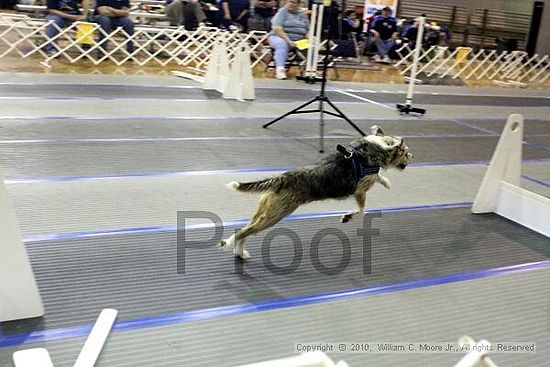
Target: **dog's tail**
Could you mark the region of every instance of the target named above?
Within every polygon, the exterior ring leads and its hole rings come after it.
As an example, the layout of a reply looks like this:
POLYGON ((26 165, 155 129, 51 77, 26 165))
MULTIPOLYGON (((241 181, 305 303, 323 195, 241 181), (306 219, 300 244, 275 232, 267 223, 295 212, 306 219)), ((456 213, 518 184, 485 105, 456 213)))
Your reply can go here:
POLYGON ((228 187, 235 189, 242 192, 261 192, 266 191, 270 189, 279 189, 282 183, 281 177, 273 177, 269 178, 251 182, 244 182, 246 183, 241 182, 233 181, 225 185, 228 187))

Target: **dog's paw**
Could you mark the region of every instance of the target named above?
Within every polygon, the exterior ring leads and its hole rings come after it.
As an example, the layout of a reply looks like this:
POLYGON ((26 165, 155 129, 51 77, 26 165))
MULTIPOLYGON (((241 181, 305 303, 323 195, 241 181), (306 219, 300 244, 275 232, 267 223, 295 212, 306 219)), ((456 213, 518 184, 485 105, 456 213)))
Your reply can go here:
POLYGON ((345 214, 341 216, 341 223, 347 223, 353 218, 353 214, 348 214, 350 213, 346 214, 345 214))
POLYGON ((391 188, 391 183, 389 179, 385 177, 380 175, 379 178, 380 183, 386 188, 389 189, 391 188))
POLYGON ((218 246, 221 249, 226 251, 234 247, 235 245, 235 240, 234 235, 227 239, 223 239, 219 241, 218 246))
POLYGON ((247 250, 242 250, 242 252, 234 251, 235 256, 236 256, 244 260, 247 260, 251 258, 251 256, 247 250))
POLYGON ((240 183, 236 181, 232 181, 228 183, 225 186, 229 188, 237 190, 240 186, 240 183))
POLYGON ((225 251, 229 250, 229 246, 227 245, 227 241, 225 240, 220 240, 217 247, 220 249, 225 251))

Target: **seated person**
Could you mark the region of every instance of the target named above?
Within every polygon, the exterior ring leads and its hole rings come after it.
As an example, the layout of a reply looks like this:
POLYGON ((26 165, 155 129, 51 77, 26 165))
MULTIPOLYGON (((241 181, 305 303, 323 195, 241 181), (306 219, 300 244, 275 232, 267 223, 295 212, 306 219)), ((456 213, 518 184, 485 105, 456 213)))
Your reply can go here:
POLYGON ((237 23, 241 28, 243 32, 248 32, 248 25, 250 4, 250 0, 223 0, 222 4, 224 16, 224 24, 225 28, 229 28, 233 23, 237 23))
POLYGON ((201 7, 199 0, 167 0, 165 9, 164 11, 168 19, 171 26, 177 26, 184 25, 187 30, 192 30, 197 28, 195 27, 204 25, 207 18, 201 7))
POLYGON ((374 60, 377 62, 391 63, 388 54, 394 45, 398 35, 397 28, 397 24, 395 18, 391 17, 391 8, 386 7, 382 10, 382 14, 374 19, 372 26, 369 31, 373 34, 377 49, 377 55, 374 56, 374 60))
POLYGON ((360 30, 359 25, 360 27, 360 22, 354 10, 347 10, 345 13, 341 23, 342 35, 341 39, 349 39, 349 33, 358 33, 360 30))
POLYGON ((277 7, 277 0, 254 0, 254 17, 262 21, 264 29, 268 31, 271 30, 271 20, 274 14, 277 7))
MULTIPOLYGON (((48 13, 46 16, 46 21, 53 21, 53 23, 47 26, 46 33, 48 39, 51 39, 59 33, 58 27, 62 29, 67 27, 75 21, 81 21, 86 19, 88 11, 88 0, 47 0, 47 7, 48 13), (79 3, 82 3, 83 13, 81 14, 79 7, 79 3)), ((52 41, 45 46, 46 53, 50 56, 56 53, 56 47, 52 41)))
POLYGON ((206 16, 208 22, 212 24, 212 26, 216 27, 220 27, 222 23, 223 15, 222 0, 202 0, 203 5, 203 10, 206 16))
MULTIPOLYGON (((134 22, 129 18, 130 10, 129 0, 96 0, 95 17, 96 22, 98 23, 104 32, 109 33, 116 27, 122 27, 127 34, 131 36, 134 34, 134 22)), ((126 45, 128 53, 133 53, 133 42, 129 41, 126 45)), ((107 42, 103 42, 101 46, 105 51, 107 48, 107 42)), ((100 33, 100 41, 104 35, 100 33)))
POLYGON ((301 0, 287 0, 286 5, 278 10, 278 11, 271 21, 272 25, 272 30, 268 38, 270 45, 274 50, 274 56, 276 68, 276 79, 286 79, 285 65, 289 49, 295 46, 294 42, 304 38, 308 38, 309 22, 304 11, 300 10, 301 0))

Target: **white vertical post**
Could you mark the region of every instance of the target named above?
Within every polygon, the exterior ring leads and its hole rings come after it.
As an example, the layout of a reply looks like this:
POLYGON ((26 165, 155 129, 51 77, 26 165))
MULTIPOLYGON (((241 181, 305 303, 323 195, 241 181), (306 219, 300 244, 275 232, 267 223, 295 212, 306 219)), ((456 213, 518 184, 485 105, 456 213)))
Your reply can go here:
POLYGON ((472 207, 472 212, 477 213, 481 213, 492 212, 496 209, 501 181, 505 181, 514 185, 519 185, 521 170, 523 126, 523 116, 518 114, 514 114, 509 116, 490 163, 477 194, 472 207))
POLYGON ((318 5, 314 3, 312 7, 311 21, 310 25, 309 34, 309 47, 307 53, 307 57, 305 75, 307 77, 309 77, 312 69, 312 62, 313 58, 314 48, 316 48, 316 43, 315 45, 316 39, 315 37, 316 33, 316 26, 315 28, 317 17, 317 11, 318 5))
POLYGON ((0 237, 0 322, 44 316, 44 309, 32 269, 28 257, 25 246, 22 241, 16 216, 4 182, 4 175, 0 167, 0 226, 1 230, 0 237))
MULTIPOLYGON (((316 20, 316 31, 314 39, 315 45, 313 50, 313 54, 311 62, 311 77, 315 77, 317 72, 317 68, 319 53, 321 46, 322 32, 322 28, 324 12, 324 5, 320 4, 317 9, 318 14, 316 20)), ((328 57, 328 55, 325 56, 328 57)), ((311 48, 311 43, 310 46, 311 48)))
POLYGON ((425 18, 421 16, 418 19, 418 29, 415 47, 414 52, 413 61, 408 88, 406 100, 406 105, 411 106, 413 97, 416 78, 419 59, 420 51, 422 47, 423 36, 424 32, 425 18))

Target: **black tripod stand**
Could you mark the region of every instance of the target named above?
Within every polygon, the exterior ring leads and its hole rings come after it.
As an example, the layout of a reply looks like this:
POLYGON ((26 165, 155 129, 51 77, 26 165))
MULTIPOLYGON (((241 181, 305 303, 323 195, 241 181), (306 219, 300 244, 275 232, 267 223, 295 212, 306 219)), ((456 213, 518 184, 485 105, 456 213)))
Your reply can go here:
MULTIPOLYGON (((323 71, 322 78, 316 78, 315 81, 321 80, 321 87, 320 94, 309 101, 290 111, 264 125, 263 128, 266 128, 280 120, 288 116, 293 114, 320 113, 320 153, 324 153, 324 115, 325 113, 345 120, 357 131, 363 136, 367 135, 332 103, 326 95, 325 90, 327 78, 327 71, 329 63, 328 61, 331 56, 330 45, 330 20, 329 23, 329 29, 327 33, 328 35, 325 50, 326 54, 323 63, 323 71), (302 109, 318 101, 319 104, 317 109, 302 109), (324 103, 326 103, 333 108, 337 112, 327 111, 325 109, 324 103)), ((323 5, 320 5, 320 12, 323 12, 323 5)), ((329 7, 329 14, 331 11, 331 7, 329 7)), ((315 25, 311 28, 315 29, 315 25)))

